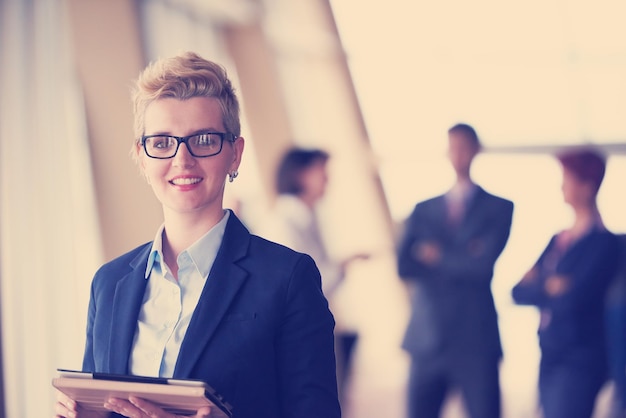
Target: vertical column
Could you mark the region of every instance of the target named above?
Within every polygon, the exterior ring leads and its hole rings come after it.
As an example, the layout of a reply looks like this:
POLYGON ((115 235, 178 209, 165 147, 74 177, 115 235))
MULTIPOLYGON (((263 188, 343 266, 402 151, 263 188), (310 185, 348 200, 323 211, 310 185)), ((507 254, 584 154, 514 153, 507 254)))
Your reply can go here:
POLYGON ((276 64, 294 141, 301 146, 311 146, 324 148, 331 153, 331 182, 323 212, 324 225, 335 251, 339 253, 353 252, 357 250, 377 251, 392 246, 391 219, 370 145, 349 69, 347 58, 341 44, 331 8, 328 0, 302 0, 295 2, 288 0, 267 0, 263 28, 276 64))
POLYGON ((151 238, 161 220, 160 207, 129 155, 133 139, 132 120, 132 108, 129 88, 144 65, 136 3, 125 0, 94 1, 70 0, 67 3, 74 45, 76 63, 83 90, 97 197, 105 257, 109 259, 151 238))
POLYGON ((274 171, 284 151, 292 144, 293 138, 281 84, 277 70, 274 53, 265 36, 259 20, 242 26, 232 26, 224 31, 227 48, 236 66, 242 91, 242 105, 255 142, 255 151, 258 168, 265 194, 271 199, 274 194, 274 171))

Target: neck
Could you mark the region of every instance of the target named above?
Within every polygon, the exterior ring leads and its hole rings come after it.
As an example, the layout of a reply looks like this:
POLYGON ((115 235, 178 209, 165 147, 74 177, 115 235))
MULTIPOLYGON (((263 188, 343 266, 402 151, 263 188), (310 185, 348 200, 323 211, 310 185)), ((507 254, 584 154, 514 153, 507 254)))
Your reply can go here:
POLYGON ((592 205, 576 207, 572 209, 574 209, 574 221, 572 226, 571 231, 575 233, 582 233, 590 228, 599 218, 599 213, 595 201, 592 205))
POLYGON ((173 272, 175 270, 177 257, 183 251, 190 246, 217 224, 221 220, 224 215, 223 209, 209 216, 205 213, 198 214, 192 213, 185 214, 175 213, 165 213, 165 227, 163 239, 163 250, 165 261, 173 272))
POLYGON ((456 171, 456 183, 459 184, 467 184, 472 182, 471 176, 469 170, 465 171, 466 170, 462 170, 460 171, 456 171))
POLYGON ((313 196, 302 194, 297 196, 303 203, 310 208, 313 209, 316 203, 317 199, 313 196))
POLYGON ((455 185, 462 186, 467 186, 472 184, 473 183, 471 177, 468 175, 457 175, 455 183, 455 185))

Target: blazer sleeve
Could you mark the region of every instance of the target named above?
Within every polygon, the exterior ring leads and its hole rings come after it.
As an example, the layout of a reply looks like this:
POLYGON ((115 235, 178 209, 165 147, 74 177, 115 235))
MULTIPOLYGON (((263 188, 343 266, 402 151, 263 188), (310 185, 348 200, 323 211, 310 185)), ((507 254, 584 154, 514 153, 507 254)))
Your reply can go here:
POLYGON ((424 234, 425 229, 422 224, 425 220, 429 219, 427 207, 424 203, 417 204, 405 222, 403 230, 403 235, 399 243, 397 253, 397 261, 398 275, 405 280, 414 280, 422 277, 430 273, 429 267, 417 260, 414 254, 415 245, 426 238, 424 234))
POLYGON ((481 204, 481 223, 469 226, 475 230, 465 238, 463 230, 456 237, 445 231, 444 227, 436 224, 441 221, 431 213, 436 209, 434 200, 418 204, 409 218, 398 251, 398 272, 401 277, 407 279, 424 279, 443 280, 482 285, 489 285, 493 275, 493 269, 508 240, 511 228, 514 205, 511 201, 495 197, 481 204), (414 254, 416 244, 427 241, 434 243, 440 248, 441 260, 437 265, 426 265, 418 260, 414 254))
POLYGON ((479 232, 466 239, 453 241, 448 245, 443 245, 441 262, 437 267, 440 276, 449 280, 482 285, 489 285, 493 276, 494 266, 505 247, 509 237, 512 223, 514 204, 508 200, 491 196, 489 205, 485 201, 483 222, 475 227, 479 232))
MULTIPOLYGON (((521 282, 513 290, 513 296, 516 302, 535 305, 548 308, 554 312, 568 312, 578 309, 585 309, 586 304, 592 304, 604 297, 604 293, 616 273, 619 260, 619 243, 614 235, 609 233, 597 233, 590 237, 581 245, 564 255, 557 265, 555 274, 563 276, 567 282, 567 286, 563 292, 557 295, 548 295, 545 290, 545 283, 549 276, 538 268, 539 276, 535 280, 528 283, 521 282)), ((538 261, 538 266, 543 258, 538 261)))
POLYGON ((291 277, 286 297, 285 310, 277 339, 277 357, 279 361, 278 377, 282 408, 282 417, 289 418, 314 417, 325 418, 339 418, 341 414, 337 396, 334 350, 334 320, 320 289, 320 273, 310 257, 303 257, 296 266, 291 277))
POLYGON ((543 306, 546 304, 547 296, 544 290, 545 278, 540 273, 540 268, 546 255, 554 244, 555 240, 555 237, 552 238, 535 263, 531 270, 534 277, 531 279, 521 279, 512 289, 512 297, 515 303, 521 305, 526 305, 543 306))
POLYGON ((84 352, 82 368, 83 371, 92 372, 96 371, 95 368, 94 350, 93 343, 94 325, 94 321, 96 306, 95 302, 93 285, 92 283, 91 289, 91 293, 88 308, 86 338, 85 350, 84 352))

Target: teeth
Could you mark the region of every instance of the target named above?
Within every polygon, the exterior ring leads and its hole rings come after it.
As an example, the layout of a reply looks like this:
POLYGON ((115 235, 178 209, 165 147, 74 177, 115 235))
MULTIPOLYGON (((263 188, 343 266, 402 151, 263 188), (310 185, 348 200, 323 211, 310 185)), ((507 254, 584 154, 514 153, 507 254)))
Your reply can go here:
POLYGON ((201 179, 199 178, 176 178, 171 181, 172 184, 177 185, 186 185, 195 184, 201 181, 201 179))

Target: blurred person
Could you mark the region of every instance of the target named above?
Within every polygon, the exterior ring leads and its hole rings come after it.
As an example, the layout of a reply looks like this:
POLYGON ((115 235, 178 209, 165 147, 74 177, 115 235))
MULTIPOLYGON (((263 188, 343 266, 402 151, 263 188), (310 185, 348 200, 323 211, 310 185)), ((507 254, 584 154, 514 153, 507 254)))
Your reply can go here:
POLYGON ((608 291, 606 305, 606 314, 609 354, 609 366, 610 376, 613 382, 613 388, 609 416, 611 418, 626 418, 626 234, 620 234, 619 237, 621 250, 620 263, 617 274, 608 291))
POLYGON ((564 201, 573 210, 574 218, 570 227, 554 235, 536 262, 512 290, 513 299, 517 304, 537 306, 540 312, 540 320, 538 332, 541 355, 539 375, 539 399, 544 418, 588 418, 592 416, 596 398, 607 378, 607 346, 605 328, 605 300, 608 288, 617 271, 620 250, 618 238, 604 227, 596 202, 596 198, 605 174, 605 158, 597 151, 590 149, 580 149, 561 153, 557 157, 562 167, 562 190, 564 201))
MULTIPOLYGON (((227 177, 232 182, 237 176, 245 141, 240 135, 239 103, 230 80, 222 67, 193 53, 185 54, 154 62, 141 73, 134 90, 135 130, 136 137, 131 153, 163 208, 164 222, 158 229, 153 240, 102 266, 96 273, 92 283, 83 371, 134 375, 197 379, 209 382, 232 406, 237 418, 337 418, 341 415, 337 392, 333 334, 334 320, 321 289, 321 278, 312 258, 250 234, 232 211, 222 207, 227 177)), ((60 393, 55 410, 58 417, 95 417, 112 416, 170 418, 175 416, 142 399, 109 399, 104 405, 112 415, 82 410, 75 402, 60 393)), ((195 418, 212 416, 208 407, 196 411, 195 418)))
POLYGON ((496 311, 491 289, 491 283, 495 264, 508 241, 514 205, 511 201, 489 194, 471 179, 471 164, 482 148, 474 128, 466 124, 457 124, 448 129, 448 156, 456 175, 455 183, 447 193, 417 204, 406 223, 398 250, 398 271, 401 278, 409 283, 412 292, 411 313, 403 344, 411 359, 408 387, 408 417, 413 418, 439 418, 446 397, 452 389, 459 389, 467 412, 471 418, 498 418, 501 413, 501 399, 499 379, 499 364, 502 354, 496 311))
POLYGON ((349 327, 338 313, 336 295, 345 278, 348 265, 355 260, 368 258, 363 254, 357 254, 344 260, 335 260, 329 254, 319 226, 316 208, 325 195, 329 178, 327 164, 330 156, 325 150, 294 147, 285 152, 280 162, 276 173, 275 184, 277 196, 271 210, 272 214, 263 227, 262 235, 272 240, 309 255, 314 259, 321 273, 323 292, 329 300, 331 309, 337 321, 335 336, 338 382, 340 397, 342 397, 346 380, 349 374, 353 351, 358 339, 358 333, 353 327, 349 327))

